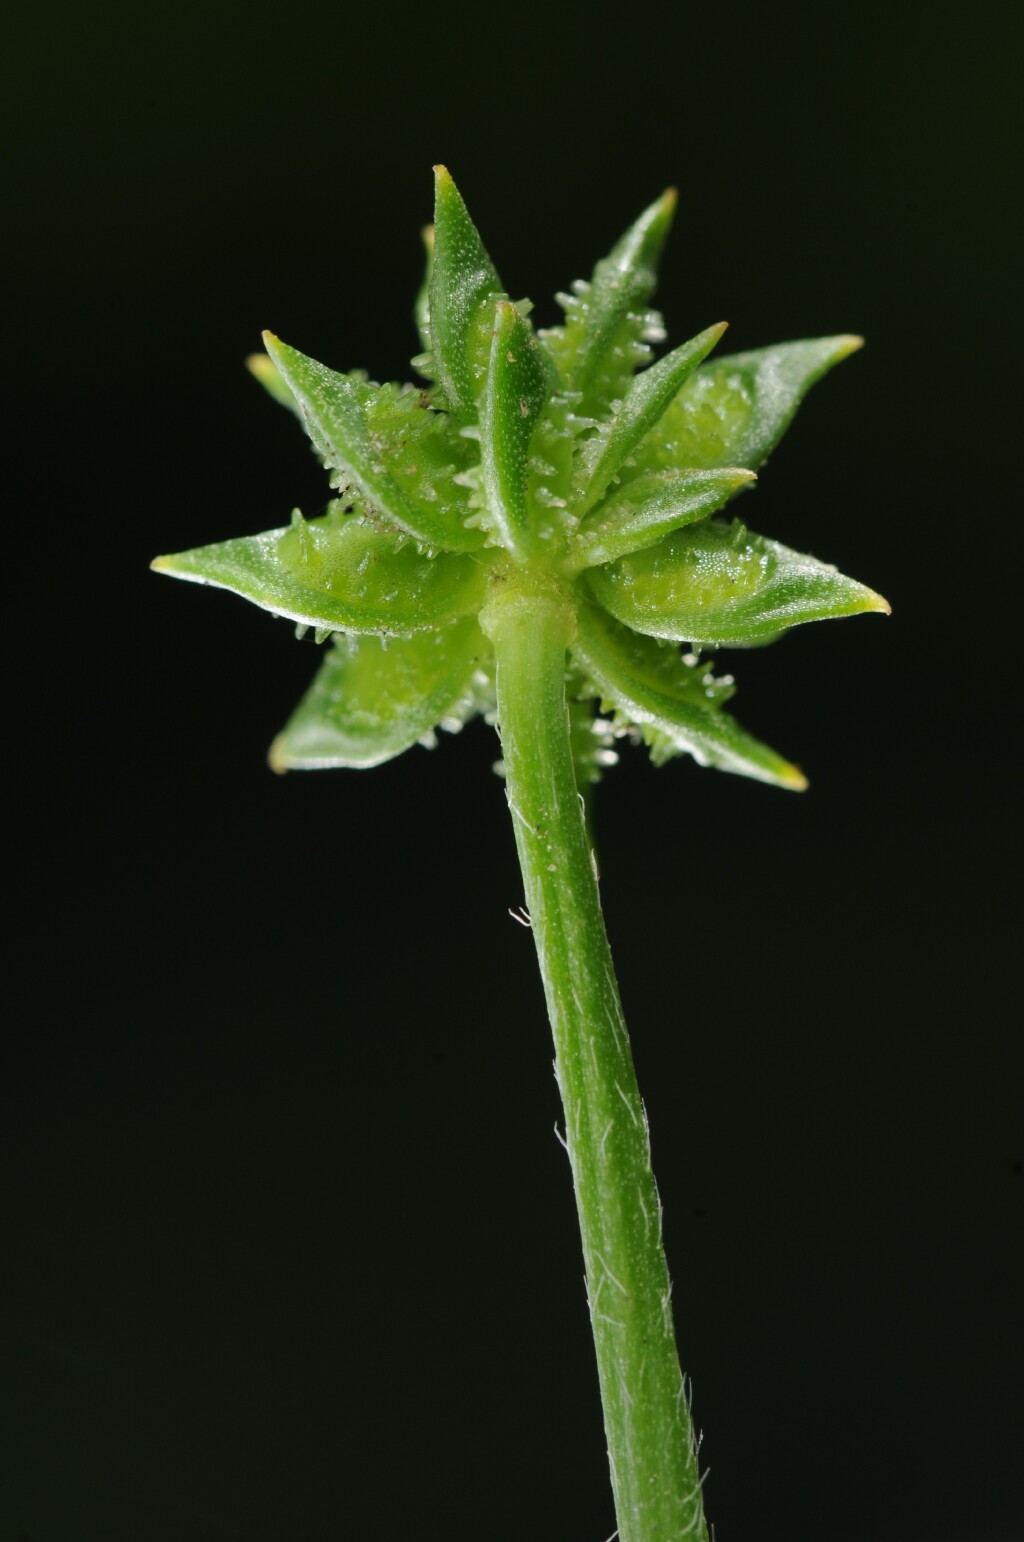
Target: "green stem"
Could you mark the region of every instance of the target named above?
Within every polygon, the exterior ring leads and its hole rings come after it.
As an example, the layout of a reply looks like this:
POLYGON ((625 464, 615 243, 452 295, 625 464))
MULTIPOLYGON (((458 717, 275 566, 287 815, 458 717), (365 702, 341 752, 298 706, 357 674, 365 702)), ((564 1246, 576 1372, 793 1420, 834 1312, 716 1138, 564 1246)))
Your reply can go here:
POLYGON ((511 582, 490 601, 481 617, 496 654, 498 714, 508 794, 528 905, 555 1042, 556 1065, 577 1202, 620 1542, 707 1542, 696 1450, 675 1341, 658 1197, 651 1166, 648 1135, 599 900, 597 880, 574 774, 565 691, 565 649, 576 627, 571 606, 552 591, 532 591, 511 582))

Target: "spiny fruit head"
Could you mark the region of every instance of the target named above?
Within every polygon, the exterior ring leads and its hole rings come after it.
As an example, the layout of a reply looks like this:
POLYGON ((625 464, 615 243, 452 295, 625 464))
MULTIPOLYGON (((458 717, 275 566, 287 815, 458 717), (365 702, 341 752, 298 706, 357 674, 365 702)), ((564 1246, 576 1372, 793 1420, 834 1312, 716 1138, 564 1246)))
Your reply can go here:
POLYGON ((652 363, 665 328, 650 302, 676 199, 670 190, 644 211, 592 273, 558 296, 563 324, 535 332, 528 302, 510 299, 448 171, 437 167, 434 226, 426 233, 427 275, 415 308, 422 349, 413 362, 427 386, 375 384, 360 370, 339 374, 265 333, 267 353, 249 364, 270 394, 299 414, 337 493, 324 515, 259 534, 156 559, 157 570, 235 592, 333 642, 315 681, 271 750, 274 769, 373 766, 478 714, 494 714, 494 658, 479 616, 510 583, 524 596, 555 590, 574 618, 566 663, 575 755, 581 780, 595 780, 614 758, 611 736, 643 736, 657 764, 685 751, 703 763, 796 790, 807 784, 797 768, 743 731, 724 709, 732 678, 714 676, 701 650, 766 643, 798 623, 889 608, 879 595, 814 558, 790 550, 722 514, 728 502, 752 484, 811 385, 861 344, 853 335, 802 341, 711 359, 726 326, 718 322, 652 363))

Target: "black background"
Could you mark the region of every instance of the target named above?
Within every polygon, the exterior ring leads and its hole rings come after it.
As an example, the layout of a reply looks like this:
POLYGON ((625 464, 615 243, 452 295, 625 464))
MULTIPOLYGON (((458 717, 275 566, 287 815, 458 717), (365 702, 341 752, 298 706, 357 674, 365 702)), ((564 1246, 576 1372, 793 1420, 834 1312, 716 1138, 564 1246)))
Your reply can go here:
POLYGON ((603 893, 653 1133, 681 1346, 705 1443, 707 1509, 723 1542, 1021 1542, 1022 1068, 1014 1012, 1015 649, 1010 624, 1019 564, 1014 419, 1013 47, 1004 6, 416 8, 184 4, 171 9, 37 7, 8 49, 7 450, 9 882, 17 916, 3 1103, 3 1462, 0 1542, 316 1542, 330 1538, 603 1542, 613 1528, 567 1164, 551 1130, 559 1112, 529 934, 507 917, 522 897, 491 731, 482 724, 367 775, 270 776, 264 751, 315 668, 314 645, 235 599, 150 575, 152 555, 281 524, 295 503, 316 514, 328 491, 296 428, 240 368, 264 326, 336 367, 406 378, 433 161, 449 163, 511 292, 535 297, 539 318, 666 183, 682 192, 659 295, 674 343, 726 315, 733 350, 797 336, 862 331, 869 346, 815 390, 744 511, 757 529, 829 559, 889 596, 895 613, 809 629, 737 659, 740 719, 806 768, 813 788, 801 798, 629 751, 598 794, 603 893))

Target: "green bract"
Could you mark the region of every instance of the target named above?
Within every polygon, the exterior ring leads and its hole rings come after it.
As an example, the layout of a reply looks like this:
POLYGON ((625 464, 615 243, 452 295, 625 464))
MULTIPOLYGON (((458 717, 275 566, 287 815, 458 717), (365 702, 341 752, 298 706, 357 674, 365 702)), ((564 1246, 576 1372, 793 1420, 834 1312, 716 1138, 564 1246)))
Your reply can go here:
MULTIPOLYGON (((435 226, 427 235, 428 273, 415 310, 424 350, 414 362, 430 383, 426 388, 369 383, 362 372, 337 373, 266 333, 267 357, 251 361, 252 370, 274 396, 297 410, 338 494, 324 516, 257 535, 156 559, 160 571, 229 589, 334 641, 314 684, 272 749, 276 769, 374 765, 494 705, 492 647, 475 619, 505 591, 557 600, 574 618, 568 679, 577 699, 573 725, 588 711, 597 737, 608 732, 596 711, 610 715, 616 733, 641 733, 657 761, 685 751, 704 763, 793 789, 806 785, 798 769, 743 732, 723 709, 732 682, 715 679, 699 648, 764 644, 800 622, 889 609, 879 595, 812 557, 800 555, 716 514, 747 485, 780 439, 807 389, 861 343, 849 336, 791 343, 705 362, 725 328, 719 322, 653 364, 650 346, 664 337, 660 316, 648 307, 675 200, 667 193, 640 216, 586 282, 559 296, 565 323, 537 334, 524 303, 509 298, 449 174, 437 168, 435 226)), ((594 778, 604 757, 577 754, 577 762, 594 778)))

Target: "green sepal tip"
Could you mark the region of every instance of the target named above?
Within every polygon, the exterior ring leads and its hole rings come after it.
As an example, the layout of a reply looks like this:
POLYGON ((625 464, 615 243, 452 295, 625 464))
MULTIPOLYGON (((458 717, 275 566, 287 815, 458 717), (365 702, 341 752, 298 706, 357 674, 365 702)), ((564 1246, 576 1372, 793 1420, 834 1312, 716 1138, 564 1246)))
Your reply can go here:
POLYGON ((739 491, 757 480, 755 472, 741 468, 656 473, 628 483, 619 494, 606 500, 585 519, 571 543, 562 569, 571 575, 609 562, 652 545, 681 527, 709 517, 739 491))
POLYGON ((586 574, 594 596, 617 620, 645 635, 702 645, 751 646, 769 642, 796 624, 869 612, 889 613, 889 605, 879 594, 840 573, 837 568, 751 532, 741 521, 725 522, 710 519, 675 532, 660 542, 586 574))
POLYGON ((428 327, 434 374, 448 409, 462 421, 473 420, 486 373, 495 300, 506 292, 448 169, 440 165, 435 167, 435 211, 432 258, 428 283, 428 327))
POLYGON ((721 688, 731 682, 714 681, 706 663, 684 661, 679 652, 629 630, 595 607, 580 605, 574 655, 600 696, 604 710, 614 710, 623 726, 634 725, 642 730, 657 764, 676 754, 688 753, 701 764, 795 791, 804 790, 808 784, 801 770, 742 729, 720 704, 732 692, 721 688))
POLYGON ((491 647, 471 617, 441 631, 385 643, 376 638, 338 638, 321 665, 315 681, 272 746, 269 757, 273 770, 349 768, 360 769, 376 766, 425 741, 438 726, 454 732, 490 700, 482 690, 491 647))
POLYGON ((470 557, 451 554, 442 559, 426 558, 409 540, 400 544, 342 508, 339 502, 322 518, 305 521, 297 511, 291 526, 160 557, 151 564, 154 569, 180 578, 229 590, 271 612, 309 627, 399 637, 447 626, 480 608, 485 588, 484 570, 470 557))
POLYGON ((636 451, 629 476, 684 466, 707 468, 742 465, 757 471, 783 437, 805 395, 829 370, 863 346, 863 340, 850 334, 781 344, 758 350, 718 357, 702 365, 683 386, 636 451))
POLYGON ((379 412, 403 411, 409 433, 424 432, 437 421, 429 404, 414 391, 400 392, 394 386, 375 387, 359 377, 337 373, 266 332, 264 337, 268 353, 299 404, 310 438, 327 466, 336 473, 341 492, 350 491, 364 503, 364 511, 376 524, 403 532, 432 550, 471 550, 482 544, 481 538, 462 524, 469 505, 455 497, 458 490, 452 484, 450 507, 442 500, 428 501, 415 491, 418 468, 410 470, 404 436, 375 432, 374 419, 379 412))
POLYGON ((573 293, 558 296, 567 313, 565 323, 540 335, 548 344, 567 385, 580 396, 581 410, 602 414, 627 387, 635 369, 650 357, 649 343, 664 336, 659 317, 646 309, 656 284, 658 263, 671 225, 677 201, 676 189, 668 189, 637 218, 604 259, 597 263, 590 281, 574 284, 573 293))
POLYGON ((688 378, 715 346, 727 328, 727 323, 721 322, 707 329, 637 375, 615 414, 595 437, 584 445, 584 454, 593 468, 587 474, 581 500, 581 512, 585 512, 601 498, 614 478, 661 417, 688 378))

